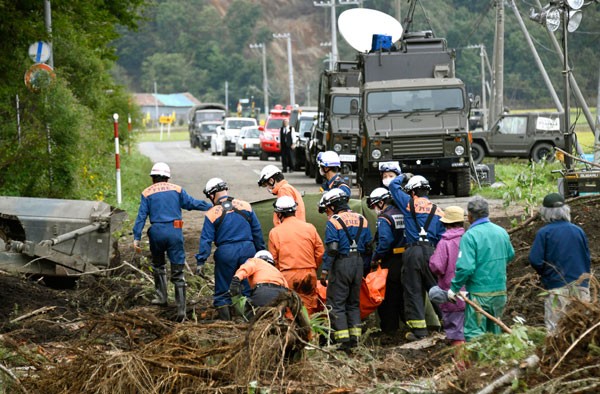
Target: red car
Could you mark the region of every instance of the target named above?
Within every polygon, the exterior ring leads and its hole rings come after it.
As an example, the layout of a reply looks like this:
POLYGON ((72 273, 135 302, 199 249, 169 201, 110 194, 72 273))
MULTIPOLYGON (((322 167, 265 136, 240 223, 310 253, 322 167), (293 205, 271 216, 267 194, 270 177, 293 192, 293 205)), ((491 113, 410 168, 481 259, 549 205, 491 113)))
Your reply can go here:
POLYGON ((269 157, 274 157, 279 161, 280 153, 280 144, 279 142, 280 130, 283 125, 283 120, 288 119, 289 120, 291 112, 291 105, 284 109, 282 105, 276 105, 270 112, 266 120, 265 125, 260 127, 260 137, 259 135, 261 149, 260 160, 268 160, 269 157))

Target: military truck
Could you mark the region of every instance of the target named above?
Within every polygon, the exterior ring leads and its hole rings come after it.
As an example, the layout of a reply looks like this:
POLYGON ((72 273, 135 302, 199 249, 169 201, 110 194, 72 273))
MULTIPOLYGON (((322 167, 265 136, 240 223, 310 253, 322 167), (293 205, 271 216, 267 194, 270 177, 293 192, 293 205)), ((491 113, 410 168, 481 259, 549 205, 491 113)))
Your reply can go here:
POLYGON ((545 158, 550 161, 554 160, 554 147, 565 149, 565 142, 563 128, 563 113, 553 112, 536 112, 532 113, 515 113, 503 114, 489 130, 478 129, 472 132, 472 157, 475 164, 480 164, 485 157, 514 157, 527 158, 537 162, 545 158))
POLYGON ((454 52, 448 49, 446 39, 434 37, 431 31, 405 32, 397 43, 388 48, 358 54, 358 63, 361 99, 360 126, 362 145, 358 155, 358 183, 362 196, 367 195, 379 185, 378 163, 385 161, 398 161, 403 171, 426 176, 432 187, 432 194, 442 194, 461 196, 468 196, 470 191, 470 167, 469 160, 470 148, 468 128, 469 103, 463 81, 455 77, 454 52))
POLYGON ((222 122, 226 114, 226 106, 218 103, 205 103, 192 107, 188 113, 188 126, 190 145, 193 148, 199 147, 203 150, 210 147, 210 138, 207 143, 207 133, 205 129, 203 134, 202 123, 207 121, 216 122, 222 122))
POLYGON ((322 178, 317 170, 316 157, 320 151, 334 150, 340 157, 342 164, 341 172, 346 175, 357 170, 357 157, 359 142, 359 120, 358 115, 360 103, 357 62, 341 61, 336 64, 335 70, 328 70, 323 72, 320 79, 319 90, 317 123, 312 137, 307 146, 307 175, 314 177, 317 183, 322 183, 322 178))

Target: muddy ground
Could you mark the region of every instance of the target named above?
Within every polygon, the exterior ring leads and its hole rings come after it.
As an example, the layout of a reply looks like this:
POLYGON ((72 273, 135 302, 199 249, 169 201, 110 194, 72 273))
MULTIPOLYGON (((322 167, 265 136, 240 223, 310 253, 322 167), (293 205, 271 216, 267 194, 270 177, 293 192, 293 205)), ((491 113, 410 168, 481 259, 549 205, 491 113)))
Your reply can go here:
MULTIPOLYGON (((113 263, 113 269, 104 277, 84 276, 74 289, 53 289, 45 286, 41 280, 0 272, 0 387, 4 392, 55 393, 89 393, 260 392, 260 388, 287 393, 420 392, 468 393, 477 391, 511 369, 513 365, 491 366, 462 360, 437 334, 419 349, 405 343, 402 335, 392 338, 379 336, 373 315, 366 322, 364 341, 354 353, 347 355, 331 347, 319 348, 313 335, 311 347, 302 342, 311 340, 304 332, 299 335, 301 323, 284 324, 275 312, 249 324, 240 319, 230 323, 217 321, 211 305, 211 283, 197 277, 188 276, 188 322, 174 323, 173 289, 170 284, 171 307, 158 308, 148 305, 152 292, 147 249, 142 257, 132 254, 130 234, 119 240, 120 255, 113 263)), ((596 303, 582 307, 572 324, 577 333, 563 327, 564 342, 546 340, 546 346, 536 351, 542 360, 539 366, 524 376, 515 391, 564 392, 597 392, 600 373, 598 342, 600 338, 598 297, 595 293, 596 303), (567 346, 582 336, 593 339, 589 347, 578 346, 569 351, 567 346), (583 335, 595 323, 595 330, 583 335)), ((524 318, 527 326, 543 328, 543 305, 538 278, 527 264, 527 256, 535 234, 542 224, 538 219, 521 228, 511 228, 511 217, 494 219, 508 230, 517 256, 508 269, 508 304, 502 320, 512 327, 515 316, 524 318)), ((596 278, 600 272, 600 200, 587 198, 571 202, 573 222, 581 226, 588 235, 596 278)), ((198 227, 188 226, 185 231, 188 260, 193 262, 199 231, 198 227)), ((509 392, 506 385, 492 392, 509 392)), ((292 306, 294 300, 282 300, 283 305, 292 306)))

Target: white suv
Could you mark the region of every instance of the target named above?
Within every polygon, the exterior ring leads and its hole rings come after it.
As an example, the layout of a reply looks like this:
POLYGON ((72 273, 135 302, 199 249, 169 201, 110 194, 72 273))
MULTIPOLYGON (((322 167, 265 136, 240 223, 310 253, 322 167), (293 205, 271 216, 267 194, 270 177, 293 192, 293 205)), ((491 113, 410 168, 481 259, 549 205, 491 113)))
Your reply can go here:
POLYGON ((219 127, 215 144, 214 143, 215 148, 211 147, 211 152, 214 154, 221 154, 225 157, 228 152, 235 152, 236 143, 239 137, 241 128, 248 126, 258 126, 257 120, 253 118, 233 117, 226 117, 223 121, 223 125, 219 127), (220 148, 220 151, 216 150, 220 148))

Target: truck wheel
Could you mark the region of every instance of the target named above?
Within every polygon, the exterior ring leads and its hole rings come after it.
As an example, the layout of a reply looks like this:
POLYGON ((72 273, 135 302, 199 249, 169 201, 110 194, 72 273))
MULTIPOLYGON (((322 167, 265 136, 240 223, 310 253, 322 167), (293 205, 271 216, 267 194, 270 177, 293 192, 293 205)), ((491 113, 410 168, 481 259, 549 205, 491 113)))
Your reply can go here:
POLYGON ((262 151, 261 150, 260 156, 260 160, 262 161, 266 161, 268 160, 268 156, 266 152, 262 151))
POLYGON ((470 189, 471 185, 470 180, 470 169, 464 169, 457 173, 455 177, 455 183, 454 188, 456 197, 466 197, 470 195, 470 189))
POLYGON ((551 144, 545 143, 540 143, 535 146, 532 150, 531 156, 531 160, 536 161, 534 162, 539 162, 545 159, 548 162, 553 162, 555 158, 554 155, 554 148, 551 144))
POLYGON ((474 164, 480 164, 485 156, 485 151, 483 147, 478 143, 475 142, 471 144, 471 153, 474 164))

